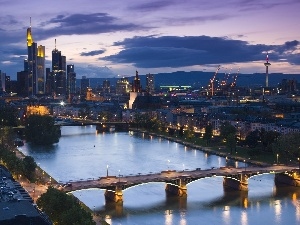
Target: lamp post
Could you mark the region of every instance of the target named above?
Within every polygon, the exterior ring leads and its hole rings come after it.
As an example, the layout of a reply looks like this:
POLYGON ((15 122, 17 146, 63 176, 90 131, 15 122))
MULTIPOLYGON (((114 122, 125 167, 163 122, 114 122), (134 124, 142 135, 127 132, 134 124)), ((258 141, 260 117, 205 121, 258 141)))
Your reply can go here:
POLYGON ((279 154, 275 155, 277 156, 277 166, 278 164, 278 160, 279 154))
POLYGON ((106 175, 108 178, 108 168, 109 166, 107 165, 106 175))
POLYGON ((246 161, 244 159, 244 164, 245 170, 246 172, 246 161))
POLYGON ((185 165, 183 163, 183 171, 185 171, 185 165))

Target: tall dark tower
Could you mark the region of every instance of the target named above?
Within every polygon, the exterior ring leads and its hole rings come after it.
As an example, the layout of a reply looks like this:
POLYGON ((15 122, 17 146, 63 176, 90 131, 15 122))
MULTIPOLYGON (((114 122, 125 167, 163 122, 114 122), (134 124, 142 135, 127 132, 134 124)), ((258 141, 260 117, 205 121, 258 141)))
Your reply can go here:
POLYGON ((136 71, 136 75, 133 82, 132 88, 132 92, 141 92, 141 90, 140 79, 138 75, 138 71, 136 71))
POLYGON ((272 64, 269 63, 268 54, 267 52, 266 62, 264 64, 266 67, 266 87, 268 87, 268 82, 269 84, 268 79, 268 67, 272 64))
POLYGON ((76 75, 75 71, 74 66, 72 63, 71 65, 67 65, 67 92, 66 90, 69 100, 71 100, 72 99, 76 92, 76 75))
POLYGON ((66 57, 61 55, 61 51, 57 51, 59 50, 56 48, 56 38, 55 40, 55 49, 53 50, 52 51, 52 71, 55 82, 55 94, 56 96, 61 95, 65 96, 66 94, 66 57))
POLYGON ((28 83, 27 81, 28 87, 28 96, 31 96, 36 94, 37 86, 36 82, 37 70, 37 63, 36 65, 37 59, 37 45, 34 41, 32 35, 31 28, 31 17, 30 20, 30 27, 28 28, 27 29, 27 39, 28 67, 28 83))

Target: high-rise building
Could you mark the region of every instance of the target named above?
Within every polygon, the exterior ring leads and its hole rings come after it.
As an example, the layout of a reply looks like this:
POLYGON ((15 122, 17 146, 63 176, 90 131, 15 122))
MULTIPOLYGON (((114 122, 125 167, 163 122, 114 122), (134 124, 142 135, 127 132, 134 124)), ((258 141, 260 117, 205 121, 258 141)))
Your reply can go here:
POLYGON ((5 91, 5 81, 6 73, 1 72, 1 69, 0 72, 0 89, 1 93, 3 91, 5 91))
POLYGON ((148 94, 153 95, 154 91, 155 91, 154 76, 154 75, 149 73, 149 74, 146 75, 146 91, 148 94))
POLYGON ((82 95, 86 95, 88 87, 90 87, 90 81, 87 77, 86 79, 86 76, 82 76, 81 83, 81 93, 82 95))
POLYGON ((72 65, 67 65, 67 94, 69 97, 69 98, 76 93, 76 75, 73 63, 72 65))
POLYGON ((17 72, 17 92, 19 96, 28 96, 28 71, 19 71, 21 72, 17 72))
POLYGON ((45 46, 39 45, 37 51, 37 89, 36 93, 39 94, 44 94, 45 92, 45 46))
POLYGON ((108 80, 104 80, 103 83, 103 87, 102 85, 103 91, 103 93, 107 94, 110 93, 111 90, 109 89, 111 88, 110 85, 110 81, 108 80))
POLYGON ((11 92, 11 88, 10 83, 11 83, 10 76, 7 76, 6 74, 5 79, 5 89, 6 93, 10 93, 11 92))
POLYGON ((61 55, 61 51, 58 51, 57 47, 56 49, 56 38, 55 40, 55 48, 52 52, 52 71, 55 82, 55 95, 57 96, 62 95, 60 96, 65 96, 66 94, 66 57, 61 55))
POLYGON ((28 57, 27 61, 24 61, 24 71, 28 71, 28 83, 27 81, 28 96, 30 96, 38 94, 44 94, 45 90, 44 86, 45 84, 45 47, 41 45, 37 47, 37 43, 34 42, 31 29, 31 18, 30 21, 30 26, 27 30, 27 49, 28 57))
POLYGON ((46 75, 45 90, 45 94, 50 95, 54 95, 55 91, 55 80, 53 74, 55 73, 51 72, 51 69, 50 68, 46 68, 46 75))
POLYGON ((124 77, 122 78, 118 80, 117 79, 116 88, 116 94, 121 94, 119 95, 125 94, 130 92, 131 85, 130 84, 128 80, 129 79, 124 77))

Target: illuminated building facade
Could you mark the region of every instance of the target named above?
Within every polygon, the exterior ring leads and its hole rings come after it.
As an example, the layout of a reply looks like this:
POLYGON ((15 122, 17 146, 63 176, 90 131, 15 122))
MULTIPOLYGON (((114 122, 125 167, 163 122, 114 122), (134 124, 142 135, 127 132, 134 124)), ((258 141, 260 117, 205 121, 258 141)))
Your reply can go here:
POLYGON ((37 49, 37 92, 35 93, 40 94, 44 94, 45 92, 45 46, 40 45, 37 49))
POLYGON ((123 94, 129 93, 129 92, 131 88, 131 86, 128 80, 129 79, 124 77, 120 79, 119 79, 116 84, 116 94, 122 95, 123 94))
POLYGON ((103 83, 103 87, 102 85, 103 89, 103 93, 107 94, 111 92, 110 81, 108 80, 104 80, 103 83))
POLYGON ((27 50, 28 58, 25 64, 25 61, 24 63, 25 69, 28 73, 28 81, 25 83, 27 84, 28 96, 31 96, 39 94, 44 94, 45 92, 45 46, 41 45, 37 47, 37 43, 34 42, 31 29, 31 23, 30 26, 27 30, 27 50))
POLYGON ((75 95, 76 91, 76 75, 74 66, 73 64, 71 65, 67 65, 67 94, 69 97, 70 99, 70 97, 75 95))
POLYGON ((54 86, 54 95, 57 96, 65 96, 66 94, 66 57, 61 55, 61 51, 57 51, 59 50, 56 48, 56 38, 55 40, 55 48, 52 52, 52 73, 54 83, 56 84, 52 85, 53 88, 54 86))
POLYGON ((154 77, 154 75, 149 73, 149 74, 146 75, 146 92, 151 95, 153 95, 155 90, 154 77))

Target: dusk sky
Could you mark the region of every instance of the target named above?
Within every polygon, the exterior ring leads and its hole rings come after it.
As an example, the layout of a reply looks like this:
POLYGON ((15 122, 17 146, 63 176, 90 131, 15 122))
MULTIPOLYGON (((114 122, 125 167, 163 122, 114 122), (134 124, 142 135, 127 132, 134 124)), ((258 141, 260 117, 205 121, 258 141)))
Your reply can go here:
POLYGON ((83 76, 98 78, 134 75, 136 70, 141 74, 180 71, 215 71, 220 64, 222 72, 230 70, 237 71, 239 67, 241 73, 256 73, 265 71, 264 63, 268 52, 271 65, 269 72, 291 73, 300 74, 300 0, 225 0, 221 1, 203 0, 113 0, 109 1, 95 0, 53 0, 49 1, 43 0, 26 1, 22 0, 0 0, 0 70, 7 73, 12 79, 16 79, 16 73, 23 70, 23 60, 27 57, 26 30, 30 25, 30 16, 33 38, 35 42, 46 47, 46 67, 51 67, 51 53, 55 46, 55 38, 57 42, 57 47, 67 59, 67 64, 74 64, 79 79, 83 76))

